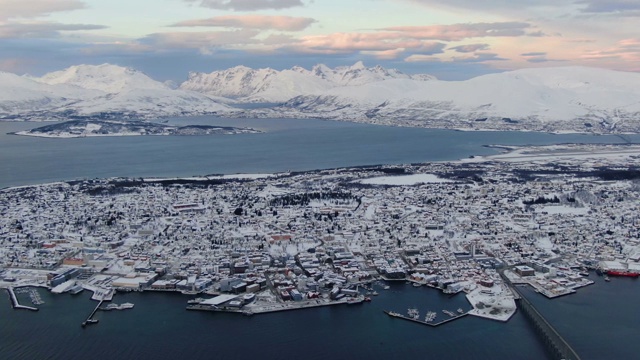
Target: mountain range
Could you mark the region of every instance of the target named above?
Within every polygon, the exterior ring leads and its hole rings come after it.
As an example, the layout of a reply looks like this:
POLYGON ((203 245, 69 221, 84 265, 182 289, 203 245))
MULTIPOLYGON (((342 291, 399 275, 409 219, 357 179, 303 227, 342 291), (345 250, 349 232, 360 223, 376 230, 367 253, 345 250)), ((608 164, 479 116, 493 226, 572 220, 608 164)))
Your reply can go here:
POLYGON ((430 75, 408 75, 397 70, 366 66, 359 62, 351 66, 330 68, 320 63, 309 70, 299 67, 279 71, 272 69, 253 69, 241 66, 210 73, 190 73, 188 79, 180 85, 159 82, 134 69, 111 65, 79 65, 38 77, 22 76, 0 72, 0 119, 40 120, 89 118, 93 119, 152 118, 206 114, 245 117, 272 117, 319 118, 392 125, 464 129, 551 131, 555 132, 640 133, 640 74, 584 67, 562 67, 518 70, 481 76, 463 81, 441 81, 430 75), (239 102, 276 103, 266 108, 243 110, 229 106, 239 102))
POLYGON ((152 79, 143 73, 133 69, 107 64, 97 66, 91 65, 73 66, 61 71, 52 72, 41 77, 21 76, 0 71, 0 119, 37 120, 50 120, 74 118, 141 118, 148 119, 171 116, 182 116, 219 113, 230 109, 218 99, 196 92, 172 89, 167 85, 152 79))
POLYGON ((554 68, 525 69, 481 76, 463 81, 433 81, 423 82, 400 79, 332 89, 312 95, 302 95, 291 99, 275 111, 280 116, 338 119, 391 125, 467 129, 547 131, 554 132, 640 133, 640 74, 584 67, 558 67, 554 68))
POLYGON ((297 96, 318 93, 337 88, 361 85, 393 79, 406 79, 420 81, 436 80, 433 76, 424 74, 418 75, 411 75, 405 74, 395 69, 386 69, 380 66, 368 68, 362 62, 358 62, 352 66, 346 66, 331 68, 319 63, 310 70, 299 67, 294 67, 290 69, 279 71, 270 68, 256 69, 240 66, 221 71, 216 71, 208 74, 193 72, 189 74, 189 79, 180 85, 180 89, 196 91, 209 95, 231 98, 244 102, 280 103, 297 96))

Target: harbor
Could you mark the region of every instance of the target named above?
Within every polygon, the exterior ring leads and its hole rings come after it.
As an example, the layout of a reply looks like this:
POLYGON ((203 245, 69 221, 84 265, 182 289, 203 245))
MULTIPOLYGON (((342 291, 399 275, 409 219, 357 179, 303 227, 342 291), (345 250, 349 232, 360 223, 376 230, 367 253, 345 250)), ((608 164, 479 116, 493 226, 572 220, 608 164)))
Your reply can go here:
POLYGON ((7 289, 13 309, 21 309, 33 311, 38 311, 39 309, 35 307, 32 307, 19 304, 19 303, 14 290, 13 287, 8 287, 7 289))
POLYGON ((384 313, 391 317, 401 319, 428 326, 435 327, 445 324, 464 317, 468 315, 468 312, 464 312, 460 308, 457 314, 447 310, 443 310, 443 314, 444 313, 450 317, 438 322, 433 322, 437 315, 437 313, 433 312, 428 312, 424 320, 420 320, 418 309, 412 308, 408 310, 408 315, 404 315, 396 312, 387 310, 383 310, 384 313))

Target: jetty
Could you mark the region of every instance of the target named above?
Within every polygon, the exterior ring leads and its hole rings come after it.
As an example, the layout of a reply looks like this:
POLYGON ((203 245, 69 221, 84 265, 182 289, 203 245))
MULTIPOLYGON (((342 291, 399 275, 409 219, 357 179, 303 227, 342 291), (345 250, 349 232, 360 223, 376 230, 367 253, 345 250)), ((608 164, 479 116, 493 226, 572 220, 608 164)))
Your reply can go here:
POLYGON ((100 321, 97 319, 93 319, 93 317, 95 314, 97 312, 104 301, 105 300, 100 300, 98 304, 90 314, 87 319, 83 322, 81 324, 82 327, 93 324, 97 323, 100 321))
POLYGON ((188 310, 194 310, 220 312, 239 313, 246 315, 260 314, 304 309, 329 306, 344 304, 348 304, 347 299, 339 299, 341 300, 329 301, 324 301, 320 300, 300 302, 281 303, 260 305, 245 306, 241 308, 237 308, 221 307, 202 304, 197 304, 189 305, 185 308, 188 310))
POLYGON ((20 305, 18 301, 15 293, 13 287, 8 287, 7 290, 9 294, 12 306, 15 309, 23 309, 33 311, 38 311, 39 309, 35 307, 20 305))
POLYGON ((468 312, 461 313, 460 315, 456 315, 448 318, 436 323, 430 322, 407 316, 391 311, 383 310, 384 313, 391 317, 397 318, 433 327, 436 327, 444 324, 461 318, 467 315, 468 312))

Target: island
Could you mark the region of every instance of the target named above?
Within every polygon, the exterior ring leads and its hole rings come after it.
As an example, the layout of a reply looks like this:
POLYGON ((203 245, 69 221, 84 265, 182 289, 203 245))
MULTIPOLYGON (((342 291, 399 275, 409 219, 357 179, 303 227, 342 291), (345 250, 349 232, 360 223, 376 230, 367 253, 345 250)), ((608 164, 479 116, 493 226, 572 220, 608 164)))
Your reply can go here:
POLYGON ((262 133, 260 130, 248 128, 202 125, 194 125, 178 126, 161 123, 144 121, 126 120, 72 120, 64 122, 48 125, 29 130, 11 133, 17 135, 56 138, 103 137, 104 136, 141 136, 146 135, 167 136, 171 135, 188 136, 216 135, 249 134, 262 133))

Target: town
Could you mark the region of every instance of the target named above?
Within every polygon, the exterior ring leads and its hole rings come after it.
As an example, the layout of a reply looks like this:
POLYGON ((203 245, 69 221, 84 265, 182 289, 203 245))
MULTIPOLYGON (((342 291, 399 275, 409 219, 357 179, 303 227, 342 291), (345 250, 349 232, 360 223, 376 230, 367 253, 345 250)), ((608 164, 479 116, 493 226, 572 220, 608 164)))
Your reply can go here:
POLYGON ((171 291, 191 295, 187 309, 235 312, 247 315, 304 308, 371 301, 393 281, 428 287, 450 294, 465 293, 473 309, 468 314, 505 322, 516 310, 511 284, 527 284, 549 298, 571 294, 594 282, 588 278, 592 270, 607 276, 638 276, 640 272, 640 218, 638 210, 640 157, 636 147, 624 145, 568 145, 522 149, 486 158, 472 158, 455 162, 333 169, 296 173, 197 177, 185 179, 92 179, 4 189, 0 193, 0 287, 11 289, 32 286, 49 288, 53 293, 92 291, 94 301, 111 300, 117 291, 171 291))

